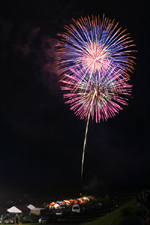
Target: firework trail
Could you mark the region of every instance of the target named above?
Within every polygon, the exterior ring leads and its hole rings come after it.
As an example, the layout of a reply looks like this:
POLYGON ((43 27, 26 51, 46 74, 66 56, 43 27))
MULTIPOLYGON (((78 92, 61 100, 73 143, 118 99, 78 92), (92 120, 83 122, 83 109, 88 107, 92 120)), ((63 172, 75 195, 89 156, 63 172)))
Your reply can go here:
POLYGON ((83 169, 85 150, 90 115, 98 124, 102 120, 106 120, 111 117, 114 117, 122 108, 119 104, 128 105, 128 98, 131 94, 132 86, 128 83, 130 79, 129 72, 134 71, 134 57, 129 54, 133 52, 132 47, 135 46, 129 35, 125 33, 126 30, 121 31, 121 28, 117 29, 118 23, 115 26, 114 22, 103 16, 103 21, 96 17, 80 18, 77 21, 73 20, 75 25, 65 26, 66 32, 58 35, 61 37, 58 47, 58 52, 59 56, 58 63, 60 72, 62 75, 60 82, 62 83, 61 88, 65 93, 63 97, 67 99, 66 103, 70 103, 70 109, 74 111, 76 115, 80 116, 80 119, 86 119, 87 121, 83 148, 81 172, 81 179, 83 174, 83 169))

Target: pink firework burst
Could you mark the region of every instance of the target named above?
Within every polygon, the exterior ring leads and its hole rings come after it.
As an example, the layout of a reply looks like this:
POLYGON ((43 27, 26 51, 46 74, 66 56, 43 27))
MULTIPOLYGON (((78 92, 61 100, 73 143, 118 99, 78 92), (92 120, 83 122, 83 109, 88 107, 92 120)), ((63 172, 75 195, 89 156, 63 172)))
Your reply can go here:
POLYGON ((62 38, 61 39, 58 45, 58 56, 59 54, 58 63, 59 69, 62 76, 60 80, 61 84, 61 88, 64 92, 64 98, 68 100, 65 102, 70 104, 70 109, 74 111, 76 115, 79 115, 81 119, 87 119, 84 143, 83 148, 82 160, 81 177, 83 173, 83 166, 88 127, 90 116, 97 122, 115 116, 122 109, 121 105, 128 105, 128 97, 131 95, 132 87, 129 83, 130 79, 129 73, 134 70, 134 57, 130 53, 135 52, 132 48, 134 44, 126 30, 121 30, 121 28, 117 28, 118 22, 115 26, 114 22, 104 16, 102 21, 97 17, 83 17, 79 18, 79 20, 73 20, 75 25, 65 26, 66 32, 58 35, 62 38))
POLYGON ((62 83, 61 89, 65 91, 64 98, 67 99, 66 103, 70 105, 70 109, 74 111, 76 115, 79 115, 81 119, 87 119, 89 114, 91 114, 92 119, 99 123, 101 119, 106 120, 110 117, 116 116, 115 115, 120 112, 118 111, 123 109, 120 104, 124 105, 128 105, 128 100, 127 96, 131 95, 132 85, 127 83, 127 78, 124 78, 123 73, 124 73, 123 69, 122 71, 113 69, 104 75, 106 76, 101 77, 98 75, 96 76, 97 72, 91 80, 89 84, 88 76, 84 77, 83 70, 81 72, 80 68, 76 68, 76 70, 72 69, 69 75, 66 73, 61 81, 62 83), (72 76, 71 74, 72 71, 72 76))

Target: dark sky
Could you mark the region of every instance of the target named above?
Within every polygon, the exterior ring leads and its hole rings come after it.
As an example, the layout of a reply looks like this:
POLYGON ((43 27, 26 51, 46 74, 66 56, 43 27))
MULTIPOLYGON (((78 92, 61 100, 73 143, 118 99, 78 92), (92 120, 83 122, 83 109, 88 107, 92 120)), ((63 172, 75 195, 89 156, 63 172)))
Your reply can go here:
POLYGON ((150 111, 149 101, 150 97, 149 86, 150 81, 149 68, 149 60, 150 18, 149 13, 150 9, 148 1, 144 0, 135 1, 131 0, 123 1, 98 1, 94 0, 90 2, 84 1, 75 1, 75 3, 67 3, 71 1, 32 0, 0 0, 0 184, 3 191, 27 193, 41 192, 58 193, 65 192, 70 194, 81 191, 91 193, 98 192, 111 187, 115 189, 129 186, 139 187, 149 185, 150 159, 150 121, 149 117, 150 111), (58 84, 59 76, 53 62, 57 59, 54 47, 57 41, 57 33, 62 32, 65 24, 69 24, 72 18, 76 19, 81 16, 98 15, 102 18, 103 12, 108 17, 117 21, 124 30, 126 27, 138 49, 135 70, 131 77, 133 88, 132 97, 129 101, 129 106, 124 108, 117 116, 99 124, 90 121, 86 148, 83 181, 80 175, 82 151, 86 122, 82 121, 69 110, 69 105, 64 104, 63 96, 58 84))

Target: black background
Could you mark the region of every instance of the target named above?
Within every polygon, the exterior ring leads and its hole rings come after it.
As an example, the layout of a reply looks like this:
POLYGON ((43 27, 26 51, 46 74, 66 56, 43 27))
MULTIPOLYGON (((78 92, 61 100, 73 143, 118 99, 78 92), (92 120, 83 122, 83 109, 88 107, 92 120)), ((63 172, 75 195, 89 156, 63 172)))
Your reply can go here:
POLYGON ((115 189, 131 187, 138 188, 149 187, 150 155, 149 127, 150 123, 149 116, 150 110, 149 101, 150 97, 149 86, 150 81, 149 68, 149 38, 150 20, 149 13, 150 9, 148 1, 144 0, 135 1, 131 0, 125 1, 76 1, 72 3, 68 1, 32 0, 22 0, 16 1, 0 0, 0 115, 0 174, 1 196, 11 193, 46 193, 56 195, 66 194, 70 196, 76 193, 101 193, 105 188, 115 189), (57 33, 63 31, 63 25, 71 23, 71 18, 77 19, 81 16, 98 15, 102 18, 103 14, 119 23, 121 27, 129 32, 135 44, 138 51, 135 55, 137 59, 134 73, 130 75, 133 86, 132 97, 129 101, 129 106, 124 108, 117 116, 99 124, 90 121, 86 148, 83 181, 80 175, 82 151, 86 121, 82 121, 69 110, 69 105, 64 104, 63 96, 58 83, 59 75, 51 70, 55 55, 48 53, 52 50, 48 43, 57 38, 57 33))

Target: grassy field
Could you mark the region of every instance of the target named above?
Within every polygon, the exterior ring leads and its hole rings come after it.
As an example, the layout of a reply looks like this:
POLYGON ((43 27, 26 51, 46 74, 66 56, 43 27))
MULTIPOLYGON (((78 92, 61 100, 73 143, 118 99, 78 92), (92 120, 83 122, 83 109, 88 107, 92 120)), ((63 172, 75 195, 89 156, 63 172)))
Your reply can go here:
MULTIPOLYGON (((91 221, 83 223, 80 224, 82 225, 117 225, 126 215, 130 213, 131 215, 135 215, 137 211, 142 211, 143 209, 139 206, 135 204, 135 199, 133 199, 125 203, 121 206, 115 210, 101 217, 95 219, 91 221)), ((37 222, 31 223, 27 223, 23 222, 23 225, 39 225, 39 223, 37 222)), ((61 221, 59 221, 55 224, 61 224, 61 221)), ((65 224, 65 220, 63 220, 63 224, 65 224)))
POLYGON ((135 215, 137 211, 142 211, 142 210, 139 206, 135 205, 135 199, 133 199, 128 202, 127 202, 114 211, 107 214, 101 217, 96 219, 96 220, 90 222, 82 223, 82 225, 117 225, 129 212, 131 215, 135 215))

